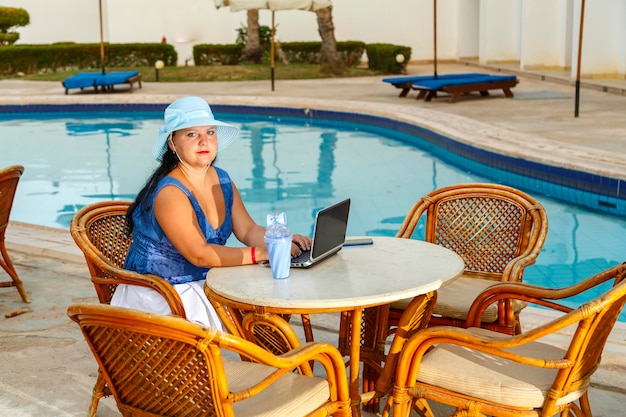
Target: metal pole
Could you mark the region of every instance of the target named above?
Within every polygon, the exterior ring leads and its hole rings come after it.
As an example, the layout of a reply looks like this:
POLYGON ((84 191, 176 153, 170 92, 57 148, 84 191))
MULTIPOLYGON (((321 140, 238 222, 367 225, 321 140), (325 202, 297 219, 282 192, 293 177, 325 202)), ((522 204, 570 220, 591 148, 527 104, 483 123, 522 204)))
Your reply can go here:
POLYGON ((438 78, 437 71, 437 0, 433 0, 434 18, 433 17, 434 24, 433 22, 434 30, 434 78, 436 79, 438 78))
POLYGON ((100 49, 101 67, 102 75, 106 74, 105 73, 105 66, 104 47, 103 26, 102 2, 102 1, 103 0, 99 0, 99 12, 100 34, 100 49))
POLYGON ((274 54, 275 54, 274 47, 275 25, 275 13, 273 9, 272 12, 272 18, 271 39, 271 90, 274 91, 274 65, 275 61, 274 54))
POLYGON ((579 29, 578 49, 577 58, 577 69, 575 87, 575 117, 579 117, 580 86, 581 59, 582 50, 583 30, 584 16, 585 4, 585 0, 581 0, 580 24, 579 29))

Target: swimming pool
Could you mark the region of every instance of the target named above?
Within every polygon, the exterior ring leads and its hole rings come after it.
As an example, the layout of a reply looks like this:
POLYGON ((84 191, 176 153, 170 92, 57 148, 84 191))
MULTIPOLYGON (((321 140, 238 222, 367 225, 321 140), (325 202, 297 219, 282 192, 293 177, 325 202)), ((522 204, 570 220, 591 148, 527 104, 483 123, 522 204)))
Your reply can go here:
MULTIPOLYGON (((511 185, 531 193, 546 207, 550 224, 548 238, 536 265, 528 268, 525 277, 527 282, 550 286, 566 286, 624 260, 622 237, 626 228, 626 222, 619 212, 624 207, 620 197, 578 190, 523 175, 522 169, 538 170, 527 161, 514 160, 515 172, 502 169, 506 160, 496 161, 483 151, 469 149, 426 131, 423 140, 414 136, 421 129, 389 120, 317 111, 314 117, 290 109, 258 108, 254 110, 233 106, 213 106, 219 117, 239 126, 242 130, 241 139, 220 154, 217 164, 227 169, 235 181, 253 217, 261 224, 266 214, 276 209, 288 213, 288 226, 298 233, 311 233, 314 212, 345 197, 353 198, 348 233, 354 235, 394 235, 407 211, 419 197, 436 188, 464 182, 496 182, 511 185), (574 201, 591 206, 592 210, 559 201, 545 194, 573 196, 574 201)), ((120 112, 118 106, 103 107, 94 105, 77 114, 76 107, 53 106, 45 108, 34 106, 27 112, 16 113, 6 109, 0 116, 1 147, 0 166, 22 164, 27 168, 19 186, 12 214, 13 220, 67 229, 72 214, 86 204, 106 199, 132 200, 156 164, 151 158, 151 148, 164 105, 132 106, 132 113, 120 112)))

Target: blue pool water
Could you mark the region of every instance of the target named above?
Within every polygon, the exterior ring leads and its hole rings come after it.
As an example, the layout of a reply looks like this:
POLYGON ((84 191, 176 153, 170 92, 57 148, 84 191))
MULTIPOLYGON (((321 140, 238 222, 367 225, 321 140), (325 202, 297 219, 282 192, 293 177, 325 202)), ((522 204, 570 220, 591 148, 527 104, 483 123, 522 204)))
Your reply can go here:
MULTIPOLYGON (((240 127, 241 138, 219 155, 217 165, 226 169, 235 181, 252 216, 262 225, 266 214, 277 210, 287 212, 290 230, 311 235, 314 214, 319 209, 346 197, 352 197, 348 234, 393 236, 409 208, 418 198, 434 189, 453 184, 472 182, 497 182, 517 187, 534 195, 547 209, 549 222, 548 237, 536 265, 527 268, 524 281, 552 287, 567 286, 626 259, 623 241, 626 224, 625 216, 611 213, 620 210, 623 203, 620 199, 555 185, 544 180, 509 171, 460 156, 402 129, 350 121, 295 117, 289 114, 238 114, 242 109, 225 109, 218 117, 240 127), (578 204, 565 203, 547 195, 574 195, 578 204), (585 208, 579 204, 586 204, 594 209, 585 208)), ((0 113, 0 167, 19 163, 26 168, 19 185, 11 216, 12 220, 67 229, 72 215, 84 205, 107 199, 132 200, 156 165, 150 152, 163 113, 152 109, 131 112, 44 112, 0 113)), ((576 306, 585 299, 570 300, 576 306)), ((526 162, 516 161, 517 169, 526 162)), ((626 321, 626 314, 622 314, 621 321, 626 321)))

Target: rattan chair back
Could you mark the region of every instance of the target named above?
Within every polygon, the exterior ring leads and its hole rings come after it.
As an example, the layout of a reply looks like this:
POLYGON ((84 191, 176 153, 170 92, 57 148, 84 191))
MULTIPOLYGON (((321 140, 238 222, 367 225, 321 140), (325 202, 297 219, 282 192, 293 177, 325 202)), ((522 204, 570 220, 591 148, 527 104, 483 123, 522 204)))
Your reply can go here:
POLYGON ((130 204, 126 202, 112 202, 106 201, 87 206, 83 208, 73 216, 70 227, 70 232, 76 243, 83 252, 100 302, 108 305, 119 282, 110 268, 111 266, 121 269, 124 265, 128 251, 132 243, 132 235, 128 234, 126 228, 126 213, 130 204))
POLYGON ((24 171, 24 167, 19 165, 10 166, 0 170, 0 262, 0 266, 7 272, 11 279, 10 281, 0 282, 0 287, 16 287, 22 300, 26 303, 30 302, 28 295, 15 269, 6 249, 5 242, 6 229, 7 229, 15 195, 20 178, 24 171))
POLYGON ((157 315, 105 305, 83 304, 68 307, 68 316, 78 323, 101 369, 115 399, 119 410, 125 416, 204 416, 252 416, 262 412, 256 408, 264 407, 263 415, 351 416, 344 362, 336 348, 326 344, 311 344, 282 357, 278 357, 241 338, 174 317, 157 315), (324 366, 327 376, 326 393, 321 400, 317 392, 315 401, 310 399, 309 389, 302 388, 303 384, 317 384, 316 378, 294 374, 293 369, 310 360, 319 360, 324 366), (226 351, 248 358, 247 362, 223 359, 229 355, 226 351), (293 403, 291 411, 280 411, 289 400, 293 403), (296 413, 306 409, 301 415, 296 413))
MULTIPOLYGON (((289 352, 300 346, 300 340, 291 326, 287 321, 279 315, 270 313, 261 313, 252 311, 245 314, 242 321, 242 328, 244 338, 262 347, 274 355, 281 355, 289 352)), ((309 363, 303 365, 297 370, 302 374, 312 376, 313 373, 309 363)))
POLYGON ((440 245, 453 251, 463 258, 466 266, 466 272, 484 278, 502 281, 504 276, 506 281, 521 281, 524 267, 533 264, 541 249, 547 234, 547 216, 542 205, 529 195, 515 188, 494 184, 462 184, 438 189, 423 197, 413 206, 396 235, 403 238, 411 238, 420 219, 425 215, 425 241, 440 245), (518 267, 513 261, 523 264, 518 267))
POLYGON ((162 278, 151 274, 140 274, 123 269, 127 254, 132 242, 132 235, 128 233, 126 225, 126 213, 130 205, 130 202, 110 201, 104 201, 84 207, 73 216, 70 226, 70 232, 77 245, 84 254, 99 301, 105 304, 109 304, 117 286, 121 284, 138 285, 154 289, 162 295, 169 305, 173 315, 185 318, 185 310, 178 294, 168 282, 162 278))
MULTIPOLYGON (((436 190, 419 199, 406 216, 396 236, 403 238, 413 238, 418 224, 423 224, 425 241, 446 247, 461 256, 466 266, 463 277, 496 281, 517 282, 522 281, 524 270, 527 266, 534 264, 544 244, 548 229, 547 215, 542 205, 530 195, 511 187, 494 184, 460 184, 436 190)), ((504 300, 499 303, 496 321, 481 323, 482 327, 510 334, 520 332, 519 311, 511 302, 504 300)), ((450 325, 462 327, 466 320, 438 315, 431 319, 432 325, 450 325)), ((448 289, 453 289, 456 283, 452 283, 448 289)))

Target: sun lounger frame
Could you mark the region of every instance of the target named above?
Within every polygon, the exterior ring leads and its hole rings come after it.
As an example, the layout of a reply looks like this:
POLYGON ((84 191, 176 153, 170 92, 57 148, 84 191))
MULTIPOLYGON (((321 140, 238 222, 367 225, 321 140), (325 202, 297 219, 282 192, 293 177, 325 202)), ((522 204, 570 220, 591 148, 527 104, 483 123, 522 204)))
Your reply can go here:
POLYGON ((427 103, 437 96, 438 91, 450 94, 449 103, 456 103, 462 94, 468 94, 474 92, 479 92, 481 96, 489 96, 489 90, 495 90, 502 89, 506 97, 511 98, 515 95, 510 89, 516 86, 520 81, 516 78, 511 78, 504 76, 493 76, 494 80, 479 82, 472 82, 471 77, 466 83, 462 83, 446 85, 439 86, 435 88, 429 87, 428 82, 424 82, 421 84, 413 84, 411 88, 418 91, 417 99, 424 99, 427 103))
POLYGON ((391 83, 395 87, 401 89, 398 97, 406 97, 411 90, 414 84, 419 82, 426 81, 462 78, 482 77, 488 74, 478 73, 454 73, 452 74, 445 74, 436 76, 434 75, 416 75, 402 76, 383 78, 383 82, 391 83))

